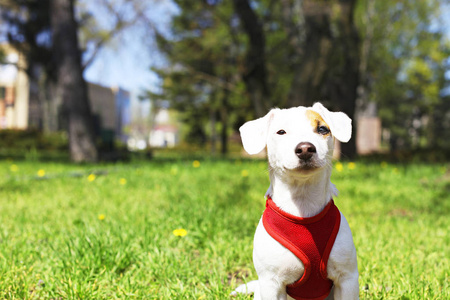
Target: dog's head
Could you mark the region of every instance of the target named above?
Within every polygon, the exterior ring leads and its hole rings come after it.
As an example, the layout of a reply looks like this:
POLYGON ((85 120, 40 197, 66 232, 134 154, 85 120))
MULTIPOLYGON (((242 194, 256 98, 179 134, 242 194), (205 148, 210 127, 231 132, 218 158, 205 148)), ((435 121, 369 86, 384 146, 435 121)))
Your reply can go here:
POLYGON ((352 127, 350 118, 342 112, 331 112, 318 102, 311 107, 298 107, 287 109, 273 109, 264 117, 245 123, 240 129, 242 141, 245 150, 250 154, 257 154, 267 146, 267 150, 270 167, 276 171, 303 174, 311 174, 326 166, 330 166, 334 143, 334 138, 342 142, 347 142, 351 137, 352 127))

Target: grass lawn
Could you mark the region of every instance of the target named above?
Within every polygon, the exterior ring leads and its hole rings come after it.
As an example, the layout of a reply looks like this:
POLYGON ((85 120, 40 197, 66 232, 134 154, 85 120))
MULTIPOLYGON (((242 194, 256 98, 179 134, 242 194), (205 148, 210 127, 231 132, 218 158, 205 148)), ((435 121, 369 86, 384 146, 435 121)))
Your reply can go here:
MULTIPOLYGON (((229 299, 228 295, 239 283, 257 278, 252 263, 252 246, 253 234, 264 207, 263 195, 269 184, 266 163, 262 161, 214 161, 170 160, 94 166, 82 166, 59 163, 16 162, 0 160, 0 299, 229 299)), ((332 180, 341 192, 335 201, 350 223, 357 249, 360 275, 360 299, 450 299, 450 165, 395 165, 383 163, 357 163, 335 163, 332 180)), ((243 296, 236 299, 251 299, 243 296)))

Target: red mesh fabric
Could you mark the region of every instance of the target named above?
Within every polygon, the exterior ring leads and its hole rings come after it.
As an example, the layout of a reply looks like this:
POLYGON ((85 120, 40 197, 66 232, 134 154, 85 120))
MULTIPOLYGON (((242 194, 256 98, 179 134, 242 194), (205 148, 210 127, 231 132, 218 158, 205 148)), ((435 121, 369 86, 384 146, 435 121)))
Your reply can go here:
POLYGON ((340 227, 340 213, 332 199, 327 205, 322 212, 315 216, 310 218, 300 218, 287 213, 278 208, 273 201, 269 198, 266 203, 266 209, 263 215, 263 224, 267 232, 276 240, 296 255, 303 263, 305 267, 305 271, 302 277, 297 281, 287 286, 287 293, 293 298, 299 300, 318 300, 325 299, 330 292, 333 285, 332 281, 327 278, 327 263, 330 252, 340 227))

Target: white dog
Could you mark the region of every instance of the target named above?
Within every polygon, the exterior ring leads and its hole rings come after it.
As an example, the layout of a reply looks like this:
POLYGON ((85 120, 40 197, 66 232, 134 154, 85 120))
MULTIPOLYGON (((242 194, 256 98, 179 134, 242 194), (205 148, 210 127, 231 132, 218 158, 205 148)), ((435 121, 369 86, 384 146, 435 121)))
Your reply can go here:
POLYGON ((265 211, 256 230, 254 241, 253 261, 258 275, 258 280, 239 286, 234 293, 255 293, 254 299, 325 299, 348 300, 359 299, 358 274, 356 252, 350 228, 345 218, 334 205, 332 197, 337 194, 336 187, 330 182, 334 138, 342 142, 347 142, 351 137, 351 119, 342 112, 330 112, 319 102, 310 107, 299 107, 287 109, 272 109, 265 117, 245 123, 240 129, 244 149, 250 154, 257 154, 267 146, 268 159, 271 185, 266 194, 268 198, 265 211))

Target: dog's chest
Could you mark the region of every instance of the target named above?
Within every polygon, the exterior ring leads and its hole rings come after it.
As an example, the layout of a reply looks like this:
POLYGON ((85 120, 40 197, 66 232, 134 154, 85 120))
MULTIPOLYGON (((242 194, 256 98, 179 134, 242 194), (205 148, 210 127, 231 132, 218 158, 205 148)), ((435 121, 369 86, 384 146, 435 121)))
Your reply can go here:
POLYGON ((304 266, 299 258, 269 235, 262 224, 262 220, 260 220, 255 235, 253 257, 255 268, 259 276, 264 276, 264 273, 271 274, 270 276, 276 275, 278 281, 286 285, 290 284, 298 280, 304 274, 304 266))

